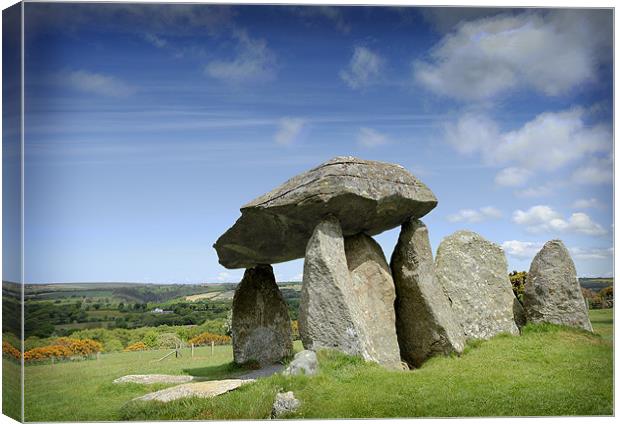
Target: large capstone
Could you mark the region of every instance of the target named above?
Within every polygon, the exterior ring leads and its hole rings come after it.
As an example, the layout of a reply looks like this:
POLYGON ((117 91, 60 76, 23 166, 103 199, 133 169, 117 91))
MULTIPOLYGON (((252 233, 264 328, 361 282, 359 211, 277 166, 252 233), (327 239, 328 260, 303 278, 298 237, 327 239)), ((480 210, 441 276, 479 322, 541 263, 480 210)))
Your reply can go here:
POLYGON ((560 240, 552 240, 547 242, 537 254, 532 261, 525 286, 524 299, 524 306, 528 322, 536 323, 545 322, 576 327, 592 331, 587 309, 576 274, 575 266, 567 249, 560 240))
POLYGON ((299 330, 304 349, 315 350, 323 348, 336 349, 352 355, 360 355, 370 359, 365 353, 365 334, 361 325, 361 312, 353 288, 346 260, 343 235, 338 220, 333 216, 318 224, 308 244, 304 264, 299 316, 299 330))
POLYGON ((432 253, 427 228, 421 220, 411 219, 402 225, 397 245, 391 259, 391 267, 396 289, 396 326, 401 356, 410 366, 419 367, 427 358, 437 355, 444 355, 463 352, 465 340, 461 327, 454 314, 447 296, 436 280, 432 253))
POLYGON ((233 300, 232 313, 232 333, 234 361, 240 364, 255 361, 262 366, 277 362, 293 353, 291 327, 287 305, 276 283, 271 265, 259 265, 252 268, 247 269, 241 282, 236 289, 233 300))
POLYGON ((396 295, 392 276, 381 247, 370 236, 363 234, 345 238, 345 252, 354 292, 362 315, 362 321, 367 338, 366 350, 368 355, 375 361, 389 368, 400 369, 401 365, 399 348, 396 332, 394 303, 396 295))
POLYGON ((214 246, 218 254, 220 264, 228 268, 248 268, 261 263, 278 263, 303 257, 309 240, 316 226, 329 215, 335 216, 340 222, 343 234, 347 236, 363 233, 373 235, 398 226, 410 217, 421 218, 436 206, 437 201, 431 190, 401 166, 382 162, 363 160, 351 157, 336 157, 309 171, 294 177, 269 193, 259 197, 241 208, 241 216, 234 225, 219 238, 214 246))
POLYGON ((443 239, 439 246, 435 263, 437 280, 449 298, 453 312, 460 324, 467 339, 486 339, 501 333, 519 334, 516 318, 522 308, 512 290, 507 269, 507 263, 503 250, 497 245, 470 231, 459 231, 443 239))

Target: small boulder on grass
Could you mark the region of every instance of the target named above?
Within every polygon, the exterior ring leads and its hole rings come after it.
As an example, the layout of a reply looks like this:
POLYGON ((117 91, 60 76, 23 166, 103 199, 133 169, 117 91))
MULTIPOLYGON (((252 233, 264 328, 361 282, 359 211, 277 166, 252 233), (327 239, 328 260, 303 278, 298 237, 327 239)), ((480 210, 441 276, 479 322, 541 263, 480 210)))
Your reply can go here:
POLYGON ((296 399, 293 392, 291 391, 284 393, 277 393, 272 409, 271 416, 273 418, 277 418, 285 414, 288 414, 296 411, 300 407, 301 403, 298 399, 296 399))
POLYGON ((315 352, 310 350, 303 350, 295 355, 293 360, 285 370, 283 373, 285 375, 299 375, 303 374, 308 375, 315 375, 318 371, 318 363, 317 356, 315 352))

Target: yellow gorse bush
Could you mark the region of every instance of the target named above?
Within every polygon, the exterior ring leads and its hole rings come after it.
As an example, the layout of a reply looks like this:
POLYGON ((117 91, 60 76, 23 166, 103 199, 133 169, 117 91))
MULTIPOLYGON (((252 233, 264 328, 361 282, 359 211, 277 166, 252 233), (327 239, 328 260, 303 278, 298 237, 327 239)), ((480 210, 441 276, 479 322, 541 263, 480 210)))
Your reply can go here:
POLYGON ((231 343, 231 337, 227 336, 221 335, 206 332, 201 334, 190 339, 187 343, 193 344, 197 346, 204 345, 210 345, 212 341, 217 345, 225 345, 231 343))
POLYGON ((52 345, 34 348, 25 352, 24 357, 24 361, 30 361, 54 358, 66 358, 74 356, 88 356, 104 350, 102 344, 94 340, 88 339, 77 339, 62 337, 54 340, 52 345))
POLYGON ((3 354, 8 355, 8 356, 18 360, 21 358, 21 354, 19 349, 16 348, 8 342, 3 340, 2 345, 2 350, 3 354))
POLYGON ((146 344, 142 342, 137 342, 127 346, 124 350, 125 351, 136 351, 147 350, 148 348, 146 344))

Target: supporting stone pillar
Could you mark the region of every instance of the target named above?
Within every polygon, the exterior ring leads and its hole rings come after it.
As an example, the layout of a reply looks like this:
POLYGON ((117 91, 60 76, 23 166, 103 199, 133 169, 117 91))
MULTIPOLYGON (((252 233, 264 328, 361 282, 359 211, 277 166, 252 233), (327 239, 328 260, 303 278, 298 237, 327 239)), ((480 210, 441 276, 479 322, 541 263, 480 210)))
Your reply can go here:
POLYGON ((361 355, 368 359, 364 351, 364 343, 362 339, 365 335, 360 327, 360 312, 353 293, 351 280, 347 266, 342 232, 339 222, 336 218, 330 217, 317 225, 307 245, 304 264, 303 282, 300 301, 299 330, 303 345, 306 349, 313 350, 324 348, 336 349, 352 355, 361 355))
POLYGON ((302 341, 306 349, 332 348, 376 362, 389 368, 400 368, 400 359, 395 330, 395 315, 393 307, 395 292, 389 269, 379 246, 368 236, 360 235, 344 238, 337 218, 328 218, 316 227, 306 249, 303 284, 301 296, 299 326, 302 341))
POLYGON ((396 289, 396 326, 401 356, 408 364, 418 368, 430 356, 463 352, 465 341, 461 326, 454 316, 447 296, 436 281, 433 259, 427 228, 421 220, 411 219, 402 225, 398 241, 391 259, 391 267, 396 289))
POLYGON ((235 291, 232 309, 232 333, 234 362, 241 364, 251 361, 256 361, 262 366, 277 362, 293 353, 291 328, 287 305, 276 283, 272 267, 268 265, 258 265, 245 271, 243 279, 235 291))
POLYGON ((371 359, 389 368, 402 369, 396 331, 394 303, 396 296, 394 283, 390 269, 380 246, 376 241, 366 234, 359 234, 351 237, 345 237, 344 243, 347 263, 355 295, 359 306, 367 337, 367 344, 366 349, 371 359))

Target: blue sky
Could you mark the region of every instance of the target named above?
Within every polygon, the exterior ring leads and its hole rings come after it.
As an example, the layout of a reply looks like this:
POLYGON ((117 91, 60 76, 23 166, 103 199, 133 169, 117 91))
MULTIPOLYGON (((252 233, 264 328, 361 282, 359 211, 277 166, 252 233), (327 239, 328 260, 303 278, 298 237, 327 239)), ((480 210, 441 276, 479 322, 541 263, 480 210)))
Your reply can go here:
MULTIPOLYGON (((511 269, 526 270, 536 251, 549 239, 560 237, 571 250, 580 276, 611 275, 613 266, 612 15, 610 10, 492 9, 166 5, 130 4, 26 4, 25 261, 26 282, 96 281, 175 282, 238 281, 244 270, 227 270, 219 265, 212 244, 239 217, 239 207, 291 177, 339 154, 399 163, 427 184, 439 198, 439 206, 425 217, 434 250, 442 238, 459 229, 471 229, 505 248, 511 269)), ((278 280, 300 279, 303 263, 299 260, 274 266, 278 280)), ((398 234, 397 229, 376 236, 389 259, 398 234)))

